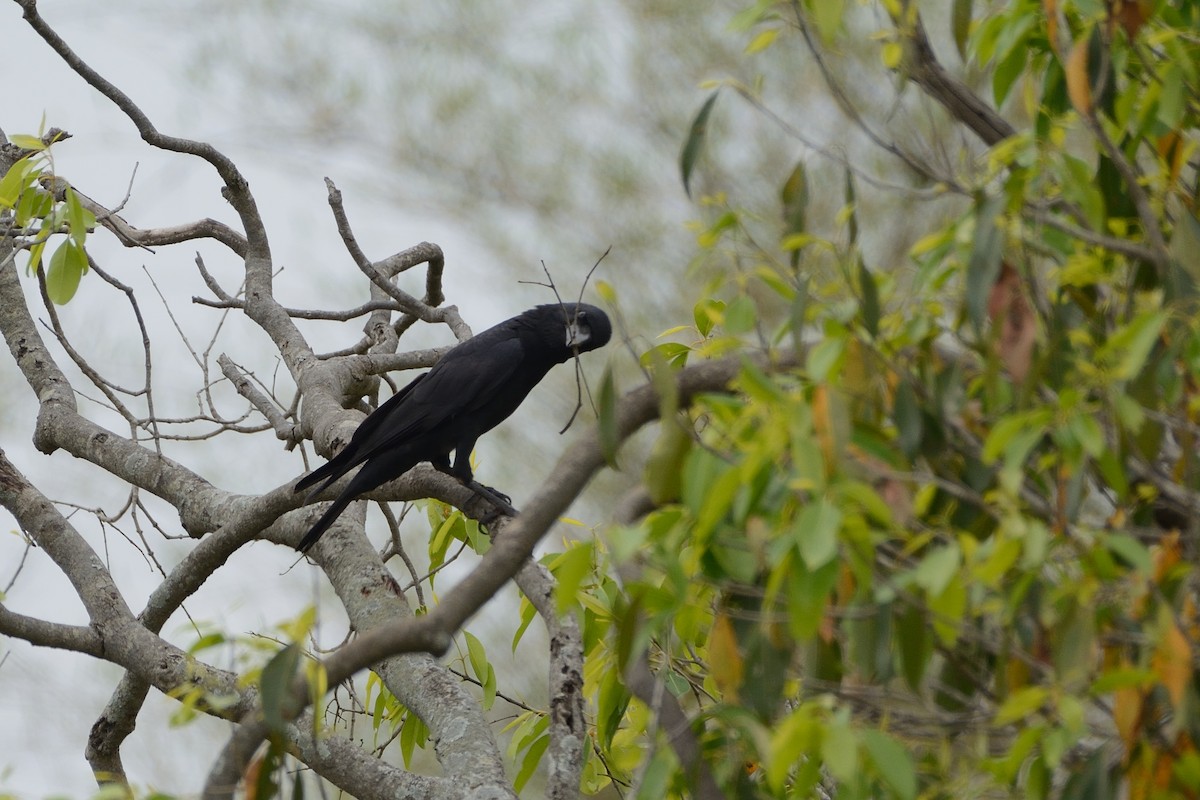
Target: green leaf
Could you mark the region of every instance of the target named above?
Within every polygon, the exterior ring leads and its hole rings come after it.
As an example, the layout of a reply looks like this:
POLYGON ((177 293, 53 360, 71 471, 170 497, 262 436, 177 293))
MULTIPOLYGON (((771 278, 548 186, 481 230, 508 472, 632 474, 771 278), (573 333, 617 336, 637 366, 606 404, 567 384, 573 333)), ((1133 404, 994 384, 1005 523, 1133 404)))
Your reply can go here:
POLYGON ((833 777, 842 782, 852 782, 857 776, 859 768, 859 748, 855 740, 853 730, 846 724, 834 723, 826 727, 821 750, 821 755, 833 777))
POLYGON ((966 49, 972 17, 972 0, 954 0, 952 15, 952 34, 959 57, 966 62, 966 49))
POLYGON ((805 165, 802 161, 797 163, 781 189, 782 214, 784 223, 783 236, 805 232, 806 214, 809 196, 805 165))
POLYGON ((88 214, 82 206, 76 193, 73 188, 67 187, 65 194, 69 235, 81 249, 84 245, 88 231, 88 223, 87 218, 88 214))
POLYGON ((46 277, 47 294, 52 302, 58 305, 64 305, 72 299, 78 288, 82 276, 87 267, 86 253, 69 237, 52 254, 46 277))
POLYGON ((671 777, 678 765, 672 750, 668 747, 655 748, 654 753, 649 763, 641 774, 637 792, 633 800, 657 800, 671 796, 668 790, 671 784, 671 777))
POLYGON ((14 134, 9 137, 9 141, 14 145, 25 150, 42 151, 46 149, 47 145, 38 137, 22 134, 14 134))
POLYGON ((429 734, 427 726, 415 713, 407 710, 401 723, 400 742, 401 752, 406 769, 410 766, 417 746, 423 749, 428 738, 429 734))
POLYGON ((852 172, 847 168, 844 173, 845 181, 845 188, 844 192, 846 207, 848 210, 848 231, 849 243, 852 247, 857 242, 858 232, 857 207, 856 196, 852 172))
POLYGON ((780 28, 768 28, 759 32, 746 47, 744 52, 748 55, 760 52, 770 47, 777 37, 780 32, 780 28))
POLYGON ((822 498, 818 498, 805 506, 797 518, 793 528, 792 536, 796 540, 801 558, 810 570, 816 570, 832 561, 836 557, 838 550, 838 534, 841 529, 842 513, 838 507, 822 498))
POLYGON ((602 380, 598 397, 598 426, 599 442, 603 456, 608 464, 612 467, 616 468, 616 454, 620 444, 617 426, 617 394, 612 366, 607 364, 602 380))
POLYGON ((830 373, 840 360, 845 350, 846 340, 840 336, 829 336, 818 343, 808 352, 806 360, 806 369, 810 378, 815 382, 822 382, 830 378, 830 373))
POLYGON ((860 287, 862 295, 861 310, 864 326, 871 337, 876 338, 878 334, 878 328, 881 312, 877 286, 871 273, 861 258, 858 262, 860 287))
POLYGON ((993 87, 994 103, 998 108, 1002 106, 1015 82, 1024 74, 1028 56, 1026 48, 1022 47, 1014 47, 995 68, 993 74, 993 87))
POLYGON ((775 793, 781 793, 794 765, 803 757, 806 752, 810 752, 816 742, 818 728, 811 711, 805 707, 800 707, 784 718, 771 734, 766 774, 768 784, 775 793))
POLYGON ((1166 67, 1165 72, 1162 76, 1162 91, 1159 98, 1158 109, 1158 119, 1166 128, 1174 130, 1180 123, 1187 107, 1187 93, 1185 89, 1185 77, 1179 64, 1175 63, 1166 67))
POLYGON ((467 645, 469 662, 473 672, 477 678, 482 679, 486 675, 489 665, 483 644, 470 632, 464 631, 464 635, 467 645))
POLYGON ((549 734, 544 734, 531 744, 523 757, 521 768, 514 780, 514 790, 520 792, 536 770, 544 753, 550 742, 549 734))
POLYGON ((725 462, 710 450, 703 448, 693 448, 685 460, 682 477, 681 500, 693 514, 698 516, 715 482, 728 468, 725 462))
POLYGON ((556 558, 553 567, 553 573, 558 582, 556 600, 558 613, 563 614, 576 604, 576 596, 585 579, 591 574, 595 546, 590 542, 580 542, 556 558))
POLYGON ((707 492, 701 500, 693 535, 697 542, 704 542, 715 528, 726 516, 738 491, 742 485, 740 471, 728 467, 716 480, 709 484, 707 492))
POLYGON ((1146 546, 1136 538, 1124 533, 1111 533, 1104 540, 1108 548, 1130 566, 1147 576, 1152 572, 1152 558, 1146 546))
POLYGON ((739 295, 724 309, 724 327, 727 333, 736 336, 746 333, 753 329, 757 315, 755 305, 752 299, 746 295, 739 295))
POLYGON ((36 167, 28 155, 14 163, 0 181, 0 206, 11 209, 15 207, 22 192, 32 185, 31 174, 36 175, 36 167))
POLYGON ((474 636, 468 632, 464 631, 464 635, 467 643, 469 660, 472 671, 480 683, 484 694, 482 705, 485 710, 490 709, 494 702, 496 695, 496 681, 495 670, 487 659, 483 644, 474 636))
POLYGON ((892 792, 894 796, 904 800, 915 800, 917 789, 917 780, 914 765, 908 751, 893 738, 878 730, 867 729, 862 732, 862 740, 869 758, 883 782, 892 792))
POLYGON ((602 747, 606 749, 611 747, 613 738, 623 720, 631 698, 630 694, 618 678, 618 669, 614 664, 603 673, 597 695, 597 735, 602 747))
POLYGON ((998 710, 994 721, 995 725, 1007 725, 1024 719, 1042 708, 1048 697, 1048 690, 1042 686, 1029 686, 1017 690, 1010 694, 998 710))
MULTIPOLYGON (((306 662, 306 676, 309 684, 310 704, 313 708, 318 708, 328 689, 328 675, 324 663, 316 660, 306 662)), ((320 714, 312 714, 313 736, 320 735, 323 725, 324 716, 320 714)))
POLYGON ((821 38, 825 43, 830 43, 835 39, 841 28, 844 9, 844 0, 811 0, 805 5, 809 5, 808 12, 812 17, 821 38))
POLYGON ((520 623, 514 635, 511 646, 514 654, 521 639, 531 623, 536 616, 536 610, 532 604, 528 599, 523 597, 520 606, 519 615, 520 623))
POLYGON ((19 227, 26 228, 35 220, 42 220, 39 234, 43 241, 52 233, 56 232, 62 219, 62 208, 56 205, 51 195, 34 184, 32 179, 20 194, 16 206, 16 220, 19 227))
MULTIPOLYGON (((802 564, 788 571, 788 596, 789 622, 792 633, 797 640, 802 641, 812 638, 817 632, 822 622, 829 597, 835 586, 840 572, 840 566, 836 560, 831 560, 822 567, 814 571, 805 570, 802 564)), ((789 566, 789 562, 785 562, 778 568, 786 570, 789 566)))
POLYGON ((1166 320, 1166 311, 1149 311, 1138 315, 1127 325, 1115 331, 1097 353, 1097 359, 1111 366, 1113 377, 1118 380, 1126 380, 1134 377, 1141 369, 1158 339, 1161 330, 1166 320))
MULTIPOLYGON (((1181 271, 1190 278, 1193 284, 1200 279, 1200 222, 1189 213, 1182 213, 1178 216, 1169 246, 1169 252, 1172 262, 1171 269, 1181 271)), ((3 202, 3 193, 0 189, 0 202, 3 202)))
POLYGON ((927 591, 928 595, 932 597, 940 595, 957 573, 961 562, 961 552, 956 544, 952 543, 946 546, 933 549, 926 554, 913 572, 915 582, 927 591))
POLYGON ((915 392, 909 380, 902 380, 896 388, 893 409, 893 421, 897 429, 897 443, 904 454, 911 460, 919 450, 923 436, 923 419, 915 392))
POLYGON ((932 616, 934 632, 945 647, 953 646, 957 641, 963 626, 963 616, 967 608, 967 593, 964 584, 956 573, 949 582, 944 591, 927 601, 932 616))
POLYGON ((701 337, 707 337, 715 324, 719 323, 723 319, 725 306, 723 301, 710 298, 706 298, 698 302, 694 307, 693 316, 696 327, 701 337))
POLYGON ((1006 205, 1006 199, 1002 194, 981 203, 977 209, 973 248, 967 265, 966 282, 966 301, 969 318, 978 336, 982 335, 987 316, 987 306, 991 291, 999 274, 1005 235, 996 222, 1006 205))
POLYGON ((224 644, 227 640, 224 634, 220 632, 216 632, 207 634, 201 637, 192 645, 188 649, 188 655, 194 655, 208 648, 224 644))
POLYGON ((693 444, 693 435, 684 427, 682 419, 673 416, 666 419, 661 423, 658 436, 647 457, 643 474, 643 483, 650 497, 656 505, 661 505, 679 500, 682 484, 682 469, 685 459, 693 444))
POLYGON ((300 647, 293 643, 277 653, 263 668, 261 678, 261 699, 265 723, 274 733, 282 733, 288 721, 285 706, 288 702, 288 695, 291 683, 296 673, 300 657, 300 647))
MULTIPOLYGON (((438 526, 430 539, 428 550, 432 567, 437 567, 443 563, 452 541, 465 539, 465 524, 462 513, 456 510, 450 513, 438 526)), ((438 522, 434 519, 430 520, 434 523, 438 522)))
POLYGON ((897 621, 896 642, 899 647, 901 666, 905 679, 912 690, 918 691, 933 653, 933 642, 932 631, 923 611, 918 605, 906 604, 897 621))
POLYGON ((1001 455, 1010 452, 1023 434, 1028 435, 1034 432, 1038 437, 1043 434, 1052 417, 1050 409, 1040 408, 1031 411, 1006 417, 995 424, 984 441, 982 452, 982 459, 985 464, 995 463, 1001 455))
POLYGON ((255 783, 254 796, 260 800, 269 800, 279 794, 279 786, 276 780, 276 775, 284 754, 282 742, 278 737, 272 737, 268 743, 268 747, 258 766, 255 783))
POLYGON ((703 104, 693 121, 681 152, 680 163, 682 180, 687 196, 691 197, 690 183, 692 174, 697 160, 702 150, 707 131, 708 119, 719 93, 718 89, 712 93, 703 104))
MULTIPOLYGON (((303 773, 298 771, 293 776, 293 782, 291 800, 304 800, 305 796, 303 773)), ((255 800, 261 800, 261 797, 255 800)))
POLYGON ((691 351, 690 346, 677 342, 666 342, 651 348, 638 359, 642 367, 648 367, 653 364, 655 358, 659 355, 666 359, 669 364, 676 367, 684 366, 691 351))

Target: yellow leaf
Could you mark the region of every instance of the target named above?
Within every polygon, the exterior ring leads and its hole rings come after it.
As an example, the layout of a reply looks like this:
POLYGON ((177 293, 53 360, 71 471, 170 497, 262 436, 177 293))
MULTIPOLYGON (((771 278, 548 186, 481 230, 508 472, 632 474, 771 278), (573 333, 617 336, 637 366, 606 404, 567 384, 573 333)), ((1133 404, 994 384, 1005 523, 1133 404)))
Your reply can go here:
POLYGON ((15 134, 9 137, 11 143, 23 149, 38 151, 46 150, 46 145, 40 138, 22 134, 15 134))
POLYGON ((1141 717, 1144 699, 1142 692, 1132 686, 1124 686, 1116 689, 1113 694, 1113 719, 1119 735, 1125 746, 1125 753, 1132 753, 1141 717))
POLYGON ((1069 55, 1065 67, 1065 72, 1068 94, 1073 106, 1080 114, 1089 115, 1092 110, 1091 88, 1088 70, 1088 37, 1081 35, 1069 55))
POLYGON ((1057 0, 1043 0, 1043 4, 1047 23, 1047 37, 1052 48, 1057 54, 1058 48, 1058 30, 1057 7, 1057 0))
POLYGON ((712 677, 724 696, 724 701, 736 703, 738 700, 738 692, 742 683, 744 672, 744 666, 733 626, 728 616, 722 613, 715 618, 708 645, 708 658, 712 677))
POLYGON ((1167 691, 1174 706, 1180 709, 1187 687, 1192 675, 1190 646, 1186 638, 1171 620, 1151 660, 1151 666, 1158 676, 1160 681, 1167 691))
POLYGON ((746 48, 746 54, 753 54, 769 48, 779 34, 779 29, 775 28, 770 28, 762 31, 753 38, 746 48))
POLYGON ((822 385, 814 386, 812 401, 812 411, 813 425, 821 451, 825 461, 827 473, 832 471, 837 455, 836 441, 833 420, 831 414, 828 389, 822 385))
POLYGON ((884 45, 881 52, 882 60, 885 66, 889 69, 896 69, 901 63, 903 56, 903 46, 897 42, 889 42, 884 45))

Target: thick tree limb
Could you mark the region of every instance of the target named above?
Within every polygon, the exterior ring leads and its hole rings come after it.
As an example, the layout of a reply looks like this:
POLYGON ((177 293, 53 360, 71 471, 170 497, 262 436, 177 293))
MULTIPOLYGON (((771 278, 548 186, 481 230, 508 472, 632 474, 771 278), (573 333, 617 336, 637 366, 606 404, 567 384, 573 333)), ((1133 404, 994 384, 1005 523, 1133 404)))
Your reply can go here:
POLYGON ((1009 123, 959 79, 948 72, 936 58, 920 16, 918 14, 909 34, 907 57, 904 67, 906 76, 920 87, 949 113, 973 132, 990 147, 1015 134, 1013 126, 1009 123))
MULTIPOLYGON (((471 573, 443 597, 441 603, 425 615, 392 622, 362 634, 323 662, 329 684, 334 685, 369 667, 395 655, 423 651, 438 655, 450 647, 452 636, 528 561, 537 543, 606 462, 598 430, 593 428, 562 455, 547 480, 516 519, 502 518, 495 533, 493 546, 471 573)), ((231 781, 237 779, 268 731, 256 716, 246 716, 208 777, 205 798, 224 798, 231 781)), ((690 366, 676 376, 680 404, 686 406, 698 393, 725 390, 740 371, 745 358, 737 356, 690 366)), ((623 396, 616 411, 616 440, 622 441, 657 416, 659 405, 655 390, 649 383, 623 396)), ((309 701, 306 680, 297 678, 290 693, 292 713, 299 713, 309 701)), ((769 362, 766 358, 757 359, 763 368, 783 368, 796 364, 795 354, 787 353, 769 362)))
POLYGON ((550 704, 549 743, 544 758, 548 774, 545 796, 551 800, 565 800, 578 797, 584 759, 583 749, 586 741, 586 722, 584 714, 583 677, 584 652, 578 613, 559 614, 556 596, 559 587, 547 567, 529 558, 515 576, 515 582, 535 608, 546 624, 549 638, 548 693, 550 704))
POLYGON ((63 178, 55 176, 52 189, 55 200, 64 201, 67 187, 73 188, 81 206, 95 215, 97 223, 112 232, 121 243, 128 247, 150 248, 209 238, 224 244, 237 255, 245 257, 248 245, 245 237, 225 224, 210 218, 206 218, 189 223, 154 229, 140 229, 131 225, 114 211, 107 208, 86 195, 63 178))

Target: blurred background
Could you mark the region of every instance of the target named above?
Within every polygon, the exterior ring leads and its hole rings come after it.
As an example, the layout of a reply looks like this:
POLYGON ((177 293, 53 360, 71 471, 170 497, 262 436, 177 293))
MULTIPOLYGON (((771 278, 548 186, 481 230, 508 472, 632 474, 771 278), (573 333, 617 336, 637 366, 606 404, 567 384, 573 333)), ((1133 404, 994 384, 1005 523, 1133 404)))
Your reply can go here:
MULTIPOLYGON (((777 208, 779 180, 812 151, 787 126, 850 156, 857 136, 843 130, 804 53, 775 50, 768 61, 746 57, 747 34, 736 26, 743 2, 670 0, 546 4, 529 0, 483 0, 448 3, 278 0, 179 2, 53 0, 39 4, 42 13, 84 60, 128 94, 163 132, 210 142, 234 160, 250 182, 271 236, 279 301, 300 308, 350 308, 367 300, 366 285, 343 249, 326 202, 325 175, 338 183, 361 246, 375 260, 425 240, 440 244, 446 255, 445 292, 476 332, 553 296, 540 286, 543 260, 566 298, 577 295, 586 270, 611 246, 597 274, 620 298, 621 334, 640 353, 664 330, 691 321, 691 306, 715 266, 699 260, 690 221, 704 212, 689 201, 680 183, 679 150, 714 78, 767 86, 789 117, 781 122, 749 109, 713 114, 710 152, 692 188, 719 187, 747 207, 777 208)), ((56 125, 74 136, 53 149, 55 172, 141 229, 211 217, 236 225, 214 172, 201 161, 146 148, 129 121, 67 68, 21 19, 19 6, 0 3, 0 47, 18 81, 7 94, 0 126, 9 135, 56 125)), ((225 351, 287 404, 293 390, 266 337, 238 316, 193 304, 192 296, 210 297, 193 263, 197 251, 228 292, 239 288, 241 266, 230 252, 203 242, 148 251, 125 249, 101 231, 88 246, 102 268, 134 288, 152 336, 156 412, 163 417, 195 415, 204 374, 225 351)), ((0 646, 0 792, 25 797, 90 795, 96 785, 82 755, 88 732, 120 676, 108 665, 5 640, 0 646)), ((97 469, 60 452, 46 457, 31 446, 36 402, 7 354, 0 357, 0 445, 14 464, 62 506, 107 561, 134 611, 190 546, 172 510, 146 501, 158 525, 101 526, 93 510, 116 513, 127 491, 97 469)), ((295 554, 263 542, 244 548, 163 631, 185 648, 208 629, 243 636, 266 634, 324 596, 320 574, 303 564, 288 573, 295 554)), ((543 384, 510 422, 479 444, 480 478, 512 494, 518 508, 573 436, 556 436, 575 402, 574 377, 565 367, 543 384)), ((202 718, 167 737, 153 736, 177 705, 153 694, 124 753, 129 776, 138 786, 179 793, 197 790, 227 732, 225 724, 202 718)), ((144 368, 141 338, 126 298, 89 274, 74 301, 60 310, 63 327, 83 354, 117 383, 139 386, 144 368)), ((165 444, 165 451, 225 489, 258 493, 293 479, 305 468, 269 434, 165 444)), ((58 622, 86 621, 70 587, 46 557, 25 547, 8 515, 0 511, 0 588, 13 611, 43 614, 51 602, 58 622)), ((508 610, 471 627, 489 648, 504 690, 536 700, 544 682, 542 645, 531 631, 506 672, 516 592, 492 603, 508 610)), ((360 321, 304 325, 317 351, 343 349, 361 338, 360 321)), ((572 513, 585 527, 599 523, 623 480, 607 474, 572 513)), ((903 216, 863 233, 870 261, 907 248, 903 216)), ((595 386, 608 358, 629 385, 638 372, 629 346, 618 342, 583 363, 595 386)), ((834 199, 814 197, 814 208, 835 209, 841 202, 841 166, 812 163, 808 172, 814 196, 828 177, 834 199)), ((322 603, 321 643, 334 647, 346 633, 334 602, 322 603)), ((415 327, 401 341, 405 349, 452 342, 448 330, 415 327)), ((128 426, 100 403, 82 397, 84 413, 124 434, 128 426)), ((419 513, 406 539, 414 556, 422 555, 429 528, 419 513)), ((226 384, 216 386, 217 405, 230 417, 245 406, 226 384)), ((401 285, 419 296, 425 276, 413 270, 401 285)), ((385 541, 381 520, 372 515, 373 541, 385 541)))

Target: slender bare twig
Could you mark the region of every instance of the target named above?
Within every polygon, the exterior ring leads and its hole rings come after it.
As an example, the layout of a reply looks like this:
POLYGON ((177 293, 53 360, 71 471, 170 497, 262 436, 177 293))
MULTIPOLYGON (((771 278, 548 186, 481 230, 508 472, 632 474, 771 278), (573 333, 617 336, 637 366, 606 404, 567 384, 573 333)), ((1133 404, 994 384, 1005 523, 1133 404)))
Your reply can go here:
POLYGON ((277 438, 286 442, 298 442, 304 438, 299 426, 287 420, 279 407, 254 386, 245 373, 226 355, 222 354, 217 360, 224 374, 244 398, 267 419, 277 438))
POLYGON ((329 203, 334 215, 339 233, 348 252, 354 262, 373 284, 392 298, 409 314, 423 322, 447 324, 460 342, 471 337, 471 331, 462 320, 454 306, 434 307, 401 290, 376 268, 359 247, 345 212, 340 192, 331 180, 326 178, 329 203))

